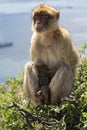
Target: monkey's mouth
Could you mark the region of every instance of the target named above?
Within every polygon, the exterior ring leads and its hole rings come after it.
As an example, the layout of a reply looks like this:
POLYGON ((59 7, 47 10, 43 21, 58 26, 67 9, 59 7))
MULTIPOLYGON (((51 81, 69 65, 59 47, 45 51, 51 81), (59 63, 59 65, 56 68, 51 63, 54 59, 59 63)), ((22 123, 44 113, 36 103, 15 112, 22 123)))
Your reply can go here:
POLYGON ((36 28, 37 31, 40 32, 43 30, 43 24, 42 23, 38 23, 35 28, 36 28))

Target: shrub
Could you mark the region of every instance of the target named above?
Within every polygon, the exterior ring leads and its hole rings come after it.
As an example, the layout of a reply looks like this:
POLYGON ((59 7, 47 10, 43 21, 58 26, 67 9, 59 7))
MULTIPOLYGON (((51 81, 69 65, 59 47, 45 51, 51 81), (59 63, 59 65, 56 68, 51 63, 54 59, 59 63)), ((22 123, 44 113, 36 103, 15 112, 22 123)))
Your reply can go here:
MULTIPOLYGON (((54 106, 50 105, 48 106, 46 105, 38 107, 35 107, 30 104, 27 98, 24 93, 23 88, 23 74, 19 74, 17 78, 9 78, 6 83, 0 85, 0 130, 87 130, 87 59, 82 59, 82 64, 81 68, 75 78, 73 91, 71 95, 71 99, 74 99, 70 101, 62 101, 60 105, 58 106, 54 106)), ((86 44, 82 46, 82 50, 79 52, 81 52, 85 54, 86 44)))

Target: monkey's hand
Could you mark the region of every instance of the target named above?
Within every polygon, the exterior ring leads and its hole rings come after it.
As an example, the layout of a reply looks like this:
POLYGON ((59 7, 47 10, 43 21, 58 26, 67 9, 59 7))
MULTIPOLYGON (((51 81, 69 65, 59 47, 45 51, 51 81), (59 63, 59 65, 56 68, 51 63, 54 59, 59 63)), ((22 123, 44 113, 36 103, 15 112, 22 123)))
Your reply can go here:
POLYGON ((38 92, 37 90, 36 97, 37 99, 38 97, 39 102, 41 103, 39 104, 44 104, 44 95, 43 95, 41 90, 39 90, 38 92))
POLYGON ((41 86, 41 90, 40 90, 37 92, 37 96, 41 101, 42 104, 50 104, 50 90, 48 86, 41 86))
POLYGON ((42 93, 42 92, 41 90, 37 91, 36 95, 37 94, 39 97, 42 93))

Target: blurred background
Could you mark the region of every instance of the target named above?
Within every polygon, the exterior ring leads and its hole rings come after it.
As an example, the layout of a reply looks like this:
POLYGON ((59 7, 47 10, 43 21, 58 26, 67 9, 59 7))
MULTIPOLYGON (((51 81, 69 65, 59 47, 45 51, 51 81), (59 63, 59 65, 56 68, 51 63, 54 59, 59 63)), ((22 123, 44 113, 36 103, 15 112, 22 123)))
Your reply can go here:
POLYGON ((61 12, 61 17, 59 21, 59 23, 68 29, 74 42, 78 49, 80 49, 82 43, 87 43, 87 0, 0 0, 0 83, 5 82, 7 77, 16 77, 19 73, 22 67, 22 69, 23 69, 26 62, 30 61, 30 57, 29 53, 31 34, 32 36, 31 17, 31 13, 34 8, 40 4, 45 3, 46 3, 53 6, 61 12), (4 46, 7 44, 8 44, 8 46, 4 46))

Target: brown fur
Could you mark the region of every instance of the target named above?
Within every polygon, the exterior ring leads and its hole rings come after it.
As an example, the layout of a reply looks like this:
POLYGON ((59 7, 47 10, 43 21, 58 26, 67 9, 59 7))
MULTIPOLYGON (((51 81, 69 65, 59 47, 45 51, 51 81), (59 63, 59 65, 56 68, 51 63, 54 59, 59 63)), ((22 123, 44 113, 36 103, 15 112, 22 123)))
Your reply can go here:
POLYGON ((43 96, 43 105, 45 103, 46 104, 50 104, 50 91, 49 87, 48 87, 51 80, 51 75, 48 68, 45 64, 41 64, 43 65, 36 65, 37 69, 38 83, 39 86, 41 90, 37 92, 37 94, 42 94, 43 96), (38 92, 39 92, 40 93, 38 93, 38 92))
MULTIPOLYGON (((47 5, 41 5, 33 10, 33 16, 37 11, 38 13, 42 11, 49 13, 53 16, 54 16, 52 19, 48 20, 48 26, 46 29, 43 25, 43 31, 39 33, 36 29, 36 27, 39 24, 35 25, 36 23, 33 22, 32 24, 34 33, 33 34, 31 40, 31 44, 30 53, 32 60, 33 61, 29 64, 25 66, 25 73, 26 71, 28 72, 24 74, 25 78, 24 77, 24 82, 27 81, 24 84, 24 87, 32 101, 34 102, 32 103, 38 105, 42 104, 41 102, 42 98, 39 102, 40 103, 35 102, 35 98, 39 100, 35 94, 37 92, 41 90, 38 84, 38 73, 36 72, 36 68, 31 68, 33 67, 29 65, 33 62, 33 64, 38 65, 38 63, 42 63, 46 65, 48 67, 50 74, 52 78, 49 84, 51 105, 52 104, 55 104, 59 102, 57 101, 64 97, 69 95, 72 90, 72 86, 74 75, 75 72, 80 63, 80 60, 78 52, 76 48, 72 42, 69 32, 63 27, 58 24, 57 22, 60 13, 52 7, 47 5), (28 71, 27 69, 28 66, 28 71), (30 69, 30 73, 29 71, 30 69)), ((42 93, 42 97, 44 97, 43 95, 42 93)), ((43 102, 47 103, 45 101, 43 102)), ((45 100, 45 98, 43 99, 45 100)))

